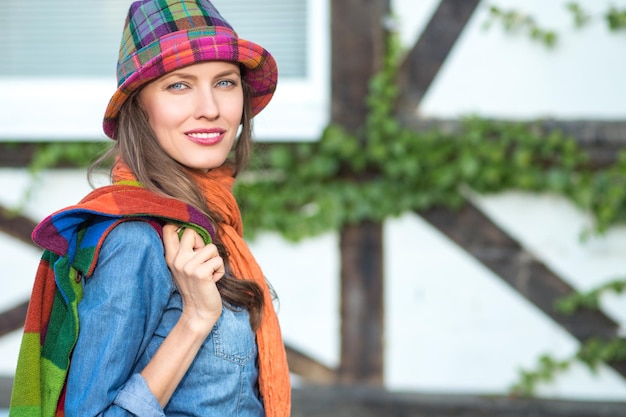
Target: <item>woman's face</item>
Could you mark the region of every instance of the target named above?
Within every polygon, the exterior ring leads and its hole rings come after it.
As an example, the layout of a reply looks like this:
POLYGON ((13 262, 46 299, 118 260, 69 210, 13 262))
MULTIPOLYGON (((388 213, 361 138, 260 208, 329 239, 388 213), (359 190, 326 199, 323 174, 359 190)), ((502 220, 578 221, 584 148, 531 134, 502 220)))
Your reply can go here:
POLYGON ((196 64, 173 71, 146 85, 139 93, 139 103, 147 114, 149 123, 161 147, 174 159, 187 167, 206 171, 218 167, 224 163, 234 143, 243 113, 243 90, 239 66, 230 62, 213 61, 196 64))

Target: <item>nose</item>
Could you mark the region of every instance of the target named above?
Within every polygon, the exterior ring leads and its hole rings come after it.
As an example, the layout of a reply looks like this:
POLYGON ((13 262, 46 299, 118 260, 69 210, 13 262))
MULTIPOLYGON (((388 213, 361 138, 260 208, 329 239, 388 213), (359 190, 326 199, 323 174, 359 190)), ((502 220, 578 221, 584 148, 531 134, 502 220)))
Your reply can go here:
POLYGON ((203 118, 207 119, 212 120, 216 119, 219 115, 219 106, 215 96, 210 88, 203 88, 197 90, 195 112, 194 117, 198 119, 203 118))

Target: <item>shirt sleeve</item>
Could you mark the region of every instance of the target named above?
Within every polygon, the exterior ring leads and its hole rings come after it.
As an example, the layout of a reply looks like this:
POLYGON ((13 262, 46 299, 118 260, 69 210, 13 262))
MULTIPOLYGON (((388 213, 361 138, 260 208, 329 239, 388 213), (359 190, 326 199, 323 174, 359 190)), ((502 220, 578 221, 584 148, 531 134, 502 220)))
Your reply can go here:
POLYGON ((128 221, 120 224, 111 231, 103 243, 93 276, 84 281, 84 295, 78 307, 79 315, 79 336, 73 353, 68 376, 65 409, 67 417, 112 416, 165 416, 162 408, 135 367, 159 323, 163 311, 174 288, 164 257, 163 247, 160 237, 150 224, 139 221, 128 221))

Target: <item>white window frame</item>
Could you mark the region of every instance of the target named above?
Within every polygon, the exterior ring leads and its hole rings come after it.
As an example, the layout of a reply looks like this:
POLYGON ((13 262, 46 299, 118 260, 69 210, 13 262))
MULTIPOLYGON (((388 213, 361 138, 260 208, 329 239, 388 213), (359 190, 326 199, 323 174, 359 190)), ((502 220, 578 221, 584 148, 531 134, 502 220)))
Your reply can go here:
MULTIPOLYGON (((0 141, 100 140, 106 138, 102 130, 102 120, 106 106, 116 87, 114 75, 110 78, 73 78, 69 79, 53 78, 0 77, 0 141)), ((330 29, 329 0, 309 0, 307 14, 308 20, 307 76, 303 78, 280 78, 273 100, 255 119, 255 138, 260 141, 308 141, 318 139, 329 120, 330 89, 329 85, 330 59, 329 33, 330 29)))

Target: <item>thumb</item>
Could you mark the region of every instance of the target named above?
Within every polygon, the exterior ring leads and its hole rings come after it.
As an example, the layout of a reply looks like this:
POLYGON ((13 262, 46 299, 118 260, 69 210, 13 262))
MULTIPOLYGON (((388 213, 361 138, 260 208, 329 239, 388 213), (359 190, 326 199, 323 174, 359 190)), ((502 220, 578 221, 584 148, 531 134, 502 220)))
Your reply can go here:
POLYGON ((202 248, 206 246, 206 245, 204 241, 200 235, 194 229, 193 233, 194 237, 194 247, 193 245, 194 250, 202 248))

